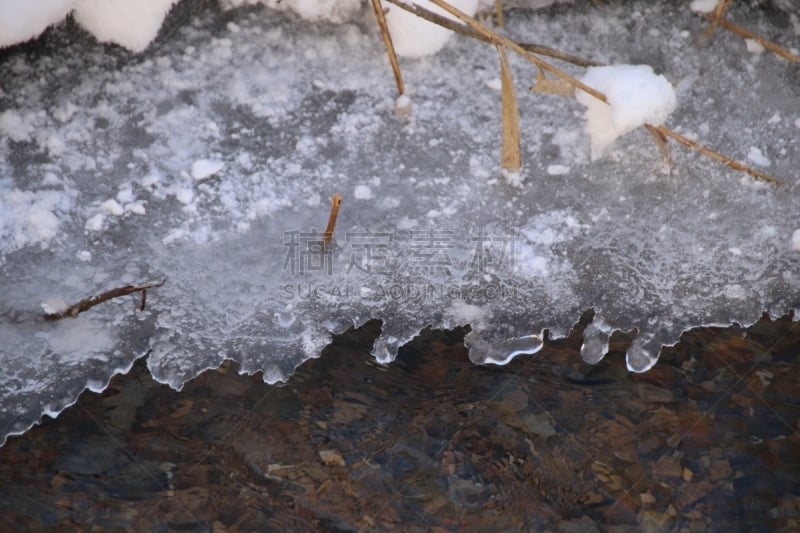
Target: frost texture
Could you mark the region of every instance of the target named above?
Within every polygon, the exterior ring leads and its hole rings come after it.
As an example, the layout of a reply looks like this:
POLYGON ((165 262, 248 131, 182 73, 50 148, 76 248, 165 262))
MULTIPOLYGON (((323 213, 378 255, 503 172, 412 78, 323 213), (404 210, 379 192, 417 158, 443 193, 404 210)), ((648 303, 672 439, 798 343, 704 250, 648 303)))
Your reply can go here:
MULTIPOLYGON (((500 364, 541 347, 542 328, 563 336, 588 307, 599 317, 587 332, 583 355, 593 362, 602 357, 612 330, 639 328, 627 361, 634 371, 650 368, 663 345, 675 343, 683 331, 697 325, 755 322, 764 310, 778 315, 800 307, 797 237, 798 186, 774 188, 675 147, 673 173, 663 172, 661 155, 641 128, 617 140, 606 158, 592 163, 577 101, 520 91, 525 166, 521 189, 507 186, 499 174, 500 96, 486 85, 499 76, 495 49, 481 43, 453 38, 437 56, 402 63, 413 102, 409 118, 395 118, 395 94, 382 43, 365 7, 363 24, 315 24, 258 7, 218 14, 206 12, 137 56, 56 30, 35 54, 8 52, 0 66, 0 129, 0 362, 0 436, 23 431, 45 413, 55 414, 74 401, 83 388, 102 389, 112 374, 129 368, 134 358, 152 350, 148 363, 155 378, 175 387, 230 356, 248 373, 264 369, 266 381, 285 380, 302 360, 317 356, 333 334, 376 317, 385 324, 373 352, 380 361, 391 361, 399 347, 425 327, 473 326, 466 340, 474 362, 500 364), (149 291, 147 310, 139 311, 135 295, 106 303, 76 318, 49 323, 41 318, 42 304, 71 303, 116 286, 167 279, 165 286, 149 291), (344 195, 332 247, 319 254, 332 193, 344 195)), ((799 155, 796 70, 771 56, 743 54, 736 39, 718 39, 711 49, 695 50, 686 31, 696 21, 688 10, 642 2, 632 6, 509 16, 507 31, 522 41, 571 44, 573 52, 610 62, 650 64, 676 84, 680 103, 668 124, 744 160, 755 146, 770 163, 770 173, 796 181, 799 155)), ((534 71, 515 61, 513 66, 520 81, 534 71)))

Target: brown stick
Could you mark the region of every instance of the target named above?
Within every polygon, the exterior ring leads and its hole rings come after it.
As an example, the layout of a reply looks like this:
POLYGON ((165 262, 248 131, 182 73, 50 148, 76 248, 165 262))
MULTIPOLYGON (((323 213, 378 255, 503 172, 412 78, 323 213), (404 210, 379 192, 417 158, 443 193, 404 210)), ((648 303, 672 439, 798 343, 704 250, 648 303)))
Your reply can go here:
POLYGON ((504 27, 504 17, 503 13, 502 0, 495 0, 495 11, 496 19, 498 27, 504 27))
POLYGON ((785 183, 781 180, 752 168, 717 152, 699 143, 681 135, 674 131, 664 126, 657 126, 647 125, 648 129, 652 129, 665 136, 673 139, 679 143, 704 155, 720 162, 733 169, 747 173, 756 178, 773 184, 780 185, 785 183))
POLYGON ((671 168, 672 164, 670 151, 667 138, 665 135, 653 126, 649 124, 644 124, 653 139, 662 155, 664 161, 668 168, 671 168))
POLYGON ((342 201, 342 197, 339 193, 335 193, 331 199, 331 207, 328 222, 323 239, 323 248, 328 248, 332 239, 338 214, 342 201))
POLYGON ((710 22, 709 26, 705 29, 704 36, 709 39, 717 27, 724 19, 726 12, 730 5, 730 0, 720 0, 711 12, 706 14, 707 18, 709 18, 710 22))
MULTIPOLYGON (((423 19, 460 34, 467 37, 474 38, 491 44, 495 43, 492 39, 488 38, 469 27, 417 5, 407 3, 401 0, 386 0, 389 2, 423 19)), ((530 52, 554 58, 583 67, 598 66, 602 66, 603 64, 582 58, 577 56, 562 52, 552 48, 541 45, 530 43, 516 43, 522 48, 530 52)))
POLYGON ((166 280, 160 282, 150 283, 136 286, 130 285, 109 290, 98 295, 84 299, 60 312, 43 314, 46 320, 56 320, 67 317, 73 318, 99 304, 112 299, 142 291, 142 298, 141 309, 144 309, 145 299, 144 293, 148 289, 159 287, 163 285, 166 280))
POLYGON ((386 22, 381 0, 372 0, 372 5, 383 39, 387 51, 399 94, 403 95, 405 91, 404 83, 390 33, 386 22))
MULTIPOLYGON (((789 61, 795 63, 800 64, 800 56, 794 54, 787 49, 768 40, 752 32, 725 19, 720 19, 719 25, 737 35, 743 38, 753 40, 759 43, 766 49, 775 54, 780 56, 789 61)), ((705 16, 710 18, 710 14, 705 16)))
POLYGON ((494 45, 502 45, 514 51, 532 63, 564 80, 605 103, 608 103, 605 95, 593 88, 583 83, 561 70, 544 61, 534 54, 529 52, 513 41, 491 30, 470 16, 446 2, 442 0, 429 0, 435 5, 443 9, 451 14, 491 41, 494 45))
POLYGON ((519 172, 521 168, 521 161, 520 122, 517 101, 514 88, 511 70, 506 55, 504 47, 498 45, 496 48, 499 55, 502 93, 501 98, 502 108, 501 112, 502 123, 501 169, 512 172, 519 172))

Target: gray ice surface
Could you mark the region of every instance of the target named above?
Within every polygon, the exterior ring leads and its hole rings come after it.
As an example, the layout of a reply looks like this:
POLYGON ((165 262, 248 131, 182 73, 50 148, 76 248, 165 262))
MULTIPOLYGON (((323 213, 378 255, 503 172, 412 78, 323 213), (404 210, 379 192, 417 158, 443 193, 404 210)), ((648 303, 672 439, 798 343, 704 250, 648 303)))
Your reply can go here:
MULTIPOLYGON (((740 38, 720 31, 710 48, 695 48, 692 37, 703 24, 683 3, 641 1, 615 6, 582 5, 534 12, 511 11, 505 33, 608 63, 648 63, 676 84, 680 105, 666 125, 790 182, 778 189, 674 145, 671 173, 644 129, 622 137, 606 158, 592 162, 580 105, 572 99, 527 92, 536 71, 521 59, 512 57, 523 128, 524 183, 520 189, 508 186, 499 173, 500 93, 489 86, 499 78, 496 50, 482 43, 457 37, 437 56, 400 62, 414 103, 410 117, 395 117, 395 89, 384 50, 369 8, 346 24, 311 23, 266 9, 200 10, 140 55, 98 44, 68 22, 31 45, 0 52, 0 440, 71 404, 86 386, 98 391, 145 352, 154 378, 176 387, 228 357, 241 363, 244 372, 264 371, 266 381, 286 380, 296 366, 319 353, 333 334, 376 317, 384 323, 373 354, 384 362, 424 327, 472 326, 467 341, 475 363, 500 363, 540 348, 543 328, 561 336, 591 307, 597 317, 586 333, 585 358, 598 361, 613 330, 640 330, 627 359, 632 371, 650 368, 662 348, 693 326, 753 322, 765 311, 777 316, 800 308, 800 253, 792 250, 792 235, 800 226, 800 68, 769 54, 751 54, 740 38), (41 303, 58 296, 70 303, 114 287, 163 279, 165 286, 149 291, 147 309, 139 312, 136 295, 107 302, 74 319, 43 321, 41 303), (333 192, 344 197, 332 248, 318 252, 333 192), (209 177, 202 171, 220 163, 225 167, 209 177)), ((798 18, 735 6, 732 16, 788 47, 800 47, 798 18)), ((562 66, 579 77, 582 68, 562 66)))

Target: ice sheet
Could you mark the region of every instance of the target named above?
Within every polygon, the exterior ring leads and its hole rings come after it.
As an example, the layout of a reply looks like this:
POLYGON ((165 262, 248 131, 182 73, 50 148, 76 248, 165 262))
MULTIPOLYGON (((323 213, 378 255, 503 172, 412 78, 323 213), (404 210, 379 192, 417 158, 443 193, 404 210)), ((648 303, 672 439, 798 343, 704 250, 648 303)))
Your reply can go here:
MULTIPOLYGON (((384 362, 424 327, 472 326, 467 342, 474 362, 499 364, 539 348, 544 327, 561 336, 591 307, 598 314, 583 351, 587 360, 598 360, 613 329, 640 330, 627 362, 634 371, 649 369, 661 349, 694 325, 752 323, 765 311, 778 315, 800 308, 797 177, 800 160, 800 70, 770 54, 751 55, 741 39, 720 33, 710 48, 694 49, 691 35, 702 23, 686 6, 639 2, 620 7, 587 5, 507 16, 507 34, 608 62, 650 65, 676 85, 679 105, 666 124, 739 160, 754 160, 791 184, 776 188, 674 146, 672 171, 667 173, 652 139, 641 128, 617 140, 606 157, 592 162, 580 104, 571 99, 526 92, 535 70, 513 57, 523 131, 523 187, 509 187, 499 174, 500 100, 496 50, 482 43, 455 38, 436 56, 401 63, 412 101, 410 116, 396 117, 394 84, 378 31, 367 6, 346 24, 319 24, 258 7, 235 10, 191 9, 141 56, 98 43, 69 23, 49 32, 41 43, 3 53, 0 65, 0 353, 0 438, 25 430, 44 413, 57 414, 87 386, 98 390, 145 351, 154 377, 175 387, 227 357, 240 361, 245 372, 264 370, 266 381, 284 380, 305 359, 318 356, 332 334, 375 317, 384 323, 373 353, 384 362), (105 303, 73 319, 45 322, 41 304, 59 297, 70 303, 119 285, 164 280, 166 285, 150 291, 144 312, 135 295, 105 303), (332 246, 319 253, 332 193, 344 195, 332 246)), ((798 48, 800 37, 790 28, 776 29, 763 12, 746 13, 750 28, 798 48)), ((563 67, 579 77, 581 68, 563 67)))

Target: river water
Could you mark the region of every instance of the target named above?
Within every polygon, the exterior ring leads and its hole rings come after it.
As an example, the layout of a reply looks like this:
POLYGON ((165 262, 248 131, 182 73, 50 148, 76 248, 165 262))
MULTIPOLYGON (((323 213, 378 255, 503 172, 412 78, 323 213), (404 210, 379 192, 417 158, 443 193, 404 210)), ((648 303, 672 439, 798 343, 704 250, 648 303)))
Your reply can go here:
POLYGON ((378 365, 368 353, 381 325, 376 320, 336 338, 319 358, 305 362, 285 385, 266 385, 260 375, 240 375, 233 362, 203 373, 178 392, 151 379, 143 359, 100 394, 85 392, 74 407, 0 447, 0 522, 3 530, 268 531, 623 531, 790 530, 800 525, 800 326, 786 317, 774 321, 763 319, 750 328, 693 329, 646 374, 631 374, 625 367, 624 354, 629 337, 615 335, 609 356, 593 367, 581 361, 579 330, 564 340, 548 342, 538 356, 518 358, 504 367, 471 364, 462 343, 465 330, 422 332, 389 367, 378 365))

